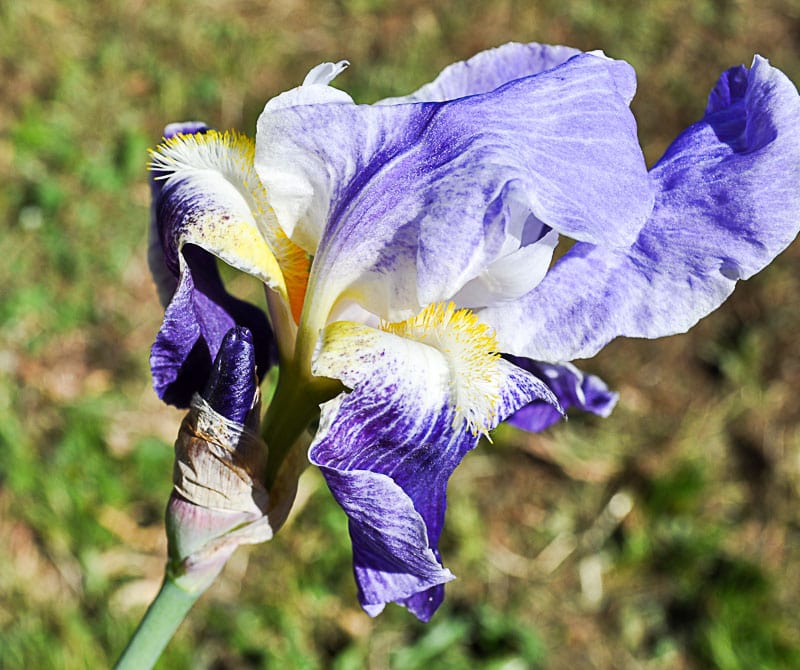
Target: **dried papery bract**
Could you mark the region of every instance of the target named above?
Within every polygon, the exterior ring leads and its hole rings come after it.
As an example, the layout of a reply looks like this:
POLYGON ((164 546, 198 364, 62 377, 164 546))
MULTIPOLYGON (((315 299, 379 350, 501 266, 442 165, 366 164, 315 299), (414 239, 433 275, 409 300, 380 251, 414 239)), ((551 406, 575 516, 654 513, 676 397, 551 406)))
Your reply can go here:
MULTIPOLYGON (((270 497, 261 480, 267 464, 267 447, 258 434, 248 426, 233 422, 217 412, 200 395, 195 395, 189 412, 182 423, 175 445, 174 488, 167 508, 167 529, 169 541, 169 571, 180 585, 192 591, 204 590, 217 575, 237 546, 262 542, 271 539, 273 532, 268 516, 270 497)), ((258 402, 250 417, 258 417, 258 402)))

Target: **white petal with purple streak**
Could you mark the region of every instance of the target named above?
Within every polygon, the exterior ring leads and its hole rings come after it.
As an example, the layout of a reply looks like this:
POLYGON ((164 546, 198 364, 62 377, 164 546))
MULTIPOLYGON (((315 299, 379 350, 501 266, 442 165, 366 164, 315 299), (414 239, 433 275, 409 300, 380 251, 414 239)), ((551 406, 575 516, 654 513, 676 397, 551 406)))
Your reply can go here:
POLYGON ((437 546, 444 518, 447 480, 464 455, 478 444, 479 433, 492 428, 512 411, 538 397, 556 404, 555 398, 541 381, 485 349, 480 333, 459 343, 452 333, 462 327, 477 327, 462 309, 460 316, 449 307, 431 310, 431 315, 449 327, 451 333, 433 333, 437 324, 424 325, 424 319, 379 330, 351 322, 336 322, 326 328, 314 364, 314 374, 340 379, 350 389, 322 407, 321 427, 309 451, 310 460, 321 468, 332 492, 348 515, 354 548, 354 565, 362 604, 370 614, 377 614, 386 602, 399 602, 426 621, 440 604, 443 594, 441 585, 453 577, 440 563, 437 546), (475 346, 472 362, 464 347, 475 346), (477 388, 469 390, 463 385, 471 383, 477 388))

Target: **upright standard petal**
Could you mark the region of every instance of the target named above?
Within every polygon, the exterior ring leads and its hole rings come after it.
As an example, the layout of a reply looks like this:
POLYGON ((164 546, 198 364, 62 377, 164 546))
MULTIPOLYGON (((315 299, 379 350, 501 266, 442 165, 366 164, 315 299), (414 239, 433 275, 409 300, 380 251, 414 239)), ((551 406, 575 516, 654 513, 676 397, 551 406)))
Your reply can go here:
POLYGON ((300 244, 315 251, 314 306, 323 321, 336 298, 349 298, 387 319, 406 318, 424 305, 449 299, 500 255, 506 242, 513 204, 522 203, 537 224, 577 238, 614 246, 630 244, 651 211, 652 198, 633 120, 605 59, 584 53, 551 71, 511 82, 489 93, 449 102, 370 107, 341 104, 297 106, 263 113, 258 123, 256 167, 272 198, 292 198, 292 220, 281 219, 279 203, 273 202, 282 228, 293 231, 297 219, 307 221, 300 244), (285 174, 291 174, 293 192, 276 195, 273 186, 286 183, 285 174))
MULTIPOLYGON (((554 68, 583 52, 572 47, 529 43, 507 43, 507 44, 481 52, 467 60, 451 64, 440 73, 435 80, 408 95, 381 100, 378 104, 400 104, 412 102, 439 102, 491 91, 511 81, 540 73, 554 68)), ((633 97, 636 87, 635 74, 625 63, 609 59, 608 66, 615 78, 619 92, 629 102, 633 97)), ((591 52, 595 55, 603 55, 599 52, 591 52)))
POLYGON ((795 238, 800 228, 800 136, 800 98, 791 81, 757 55, 751 68, 737 67, 725 72, 711 95, 705 117, 681 134, 650 173, 657 190, 654 212, 630 250, 611 249, 601 245, 576 244, 554 267, 536 288, 518 301, 494 306, 482 312, 480 317, 496 329, 502 351, 535 359, 554 361, 590 357, 616 336, 657 337, 683 332, 721 304, 732 292, 738 279, 745 279, 762 269, 795 238))
POLYGON ((377 615, 389 601, 404 605, 422 620, 428 620, 444 598, 442 585, 454 577, 440 563, 437 546, 444 519, 446 482, 465 454, 477 444, 480 433, 490 430, 504 417, 536 397, 556 401, 543 382, 495 355, 490 335, 467 310, 456 310, 451 306, 434 306, 414 319, 379 330, 348 322, 335 322, 326 329, 313 370, 315 374, 336 378, 352 389, 324 405, 319 430, 309 452, 310 460, 321 468, 333 494, 348 515, 360 601, 368 614, 377 615))

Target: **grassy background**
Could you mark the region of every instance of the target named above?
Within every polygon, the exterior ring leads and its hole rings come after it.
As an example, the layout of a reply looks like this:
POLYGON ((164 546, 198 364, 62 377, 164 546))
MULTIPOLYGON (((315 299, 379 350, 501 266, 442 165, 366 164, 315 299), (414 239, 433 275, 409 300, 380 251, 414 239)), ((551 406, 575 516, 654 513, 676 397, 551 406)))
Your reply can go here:
MULTIPOLYGON (((336 82, 362 102, 410 91, 453 61, 510 40, 571 44, 626 59, 638 69, 640 87, 634 106, 647 159, 654 161, 678 131, 701 115, 708 91, 721 71, 761 53, 800 81, 800 3, 789 0, 702 0, 686 3, 468 1, 284 0, 61 2, 0 3, 0 545, 0 668, 101 668, 113 663, 158 585, 164 560, 162 510, 170 488, 171 446, 181 413, 159 405, 148 385, 147 354, 162 315, 144 262, 148 196, 144 154, 168 121, 196 118, 251 133, 264 100, 297 83, 318 61, 348 58, 354 65, 336 82)), ((621 391, 620 407, 608 421, 579 416, 533 438, 507 429, 467 459, 452 481, 442 553, 459 580, 449 585, 446 603, 430 624, 424 626, 395 606, 373 621, 356 606, 345 520, 314 471, 304 476, 298 510, 287 529, 268 545, 239 551, 182 628, 162 661, 161 668, 499 669, 550 668, 800 668, 800 517, 797 506, 800 483, 800 312, 800 246, 795 246, 690 334, 655 342, 617 341, 587 366, 621 391)), ((247 280, 236 278, 237 290, 253 290, 247 280)))

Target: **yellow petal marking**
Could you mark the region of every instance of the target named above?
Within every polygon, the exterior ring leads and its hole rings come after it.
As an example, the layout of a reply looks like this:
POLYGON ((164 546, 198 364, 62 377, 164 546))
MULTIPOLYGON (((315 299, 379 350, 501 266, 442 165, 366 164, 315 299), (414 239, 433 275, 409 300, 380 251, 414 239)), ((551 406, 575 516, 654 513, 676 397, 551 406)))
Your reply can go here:
POLYGON ((288 300, 295 323, 299 324, 308 284, 311 264, 311 258, 304 250, 289 239, 285 234, 282 229, 278 227, 275 241, 276 247, 276 252, 283 274, 288 293, 288 300))
POLYGON ((284 234, 268 202, 266 191, 254 168, 255 144, 252 139, 238 132, 210 130, 204 133, 179 134, 165 141, 150 153, 149 169, 165 173, 161 178, 190 177, 192 172, 207 172, 219 175, 235 188, 246 204, 255 222, 256 228, 244 221, 236 222, 225 220, 223 226, 219 225, 221 212, 210 211, 194 220, 186 229, 185 242, 194 242, 214 252, 227 262, 258 276, 288 300, 294 319, 298 321, 305 295, 310 267, 310 257, 284 234))
POLYGON ((402 322, 381 324, 382 330, 434 347, 444 355, 450 368, 451 393, 455 403, 454 426, 463 420, 473 434, 487 434, 496 421, 503 375, 499 363, 500 357, 497 340, 491 328, 479 320, 470 309, 457 309, 454 302, 430 304, 414 317, 402 322))

